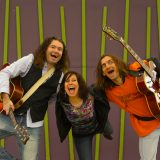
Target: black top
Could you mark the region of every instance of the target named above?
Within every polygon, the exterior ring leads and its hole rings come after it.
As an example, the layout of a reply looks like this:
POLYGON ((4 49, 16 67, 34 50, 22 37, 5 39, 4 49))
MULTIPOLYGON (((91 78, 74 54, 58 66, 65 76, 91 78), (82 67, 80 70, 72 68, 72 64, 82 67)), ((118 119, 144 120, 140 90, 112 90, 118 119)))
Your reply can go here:
MULTIPOLYGON (((99 90, 93 85, 89 87, 90 94, 94 97, 94 104, 96 116, 97 122, 98 120, 98 124, 97 131, 96 129, 94 133, 91 134, 102 133, 104 130, 104 128, 108 118, 108 115, 110 108, 108 100, 107 101, 105 93, 100 90, 99 90)), ((61 142, 65 139, 68 134, 69 131, 71 127, 71 123, 69 121, 66 116, 62 105, 61 105, 62 103, 59 97, 57 95, 56 108, 55 110, 56 114, 56 118, 57 126, 61 142)))

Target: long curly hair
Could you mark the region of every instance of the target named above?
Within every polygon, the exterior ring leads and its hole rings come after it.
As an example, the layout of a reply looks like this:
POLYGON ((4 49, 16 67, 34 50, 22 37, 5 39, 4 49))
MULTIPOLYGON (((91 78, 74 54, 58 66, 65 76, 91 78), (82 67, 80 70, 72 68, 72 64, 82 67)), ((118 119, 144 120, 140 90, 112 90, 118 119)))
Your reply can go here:
POLYGON ((107 56, 111 58, 114 62, 117 67, 118 67, 120 74, 122 77, 127 75, 128 73, 128 67, 123 61, 112 55, 108 54, 109 55, 104 55, 99 59, 96 70, 96 76, 97 74, 96 81, 96 86, 99 88, 105 90, 103 89, 108 89, 113 87, 114 86, 115 86, 114 82, 110 79, 107 77, 103 75, 102 67, 101 63, 102 59, 106 57, 107 56))
POLYGON ((34 55, 34 63, 37 67, 42 68, 43 68, 44 64, 46 60, 46 52, 48 47, 54 39, 55 40, 56 40, 60 42, 61 44, 62 42, 63 48, 63 53, 61 58, 55 66, 56 69, 59 69, 65 72, 67 71, 70 63, 69 60, 68 54, 65 43, 64 44, 63 40, 56 37, 48 37, 50 38, 46 38, 40 46, 35 50, 34 55))
POLYGON ((65 87, 64 86, 66 85, 64 85, 67 80, 73 75, 74 75, 78 78, 77 79, 79 85, 79 89, 78 94, 80 98, 84 100, 87 99, 89 92, 87 85, 81 74, 78 73, 74 71, 69 71, 67 72, 66 72, 63 78, 60 88, 58 95, 58 97, 61 101, 65 102, 69 102, 69 98, 65 91, 65 87))

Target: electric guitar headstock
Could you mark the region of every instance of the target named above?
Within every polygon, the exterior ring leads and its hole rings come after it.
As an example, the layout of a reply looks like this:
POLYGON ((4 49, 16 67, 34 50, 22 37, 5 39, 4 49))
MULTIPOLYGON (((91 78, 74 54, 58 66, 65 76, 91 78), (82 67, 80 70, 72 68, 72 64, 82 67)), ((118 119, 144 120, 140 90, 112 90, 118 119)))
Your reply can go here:
POLYGON ((120 41, 122 37, 119 36, 116 31, 115 31, 111 28, 107 26, 104 26, 102 30, 105 34, 106 33, 109 38, 112 39, 119 41, 120 41))

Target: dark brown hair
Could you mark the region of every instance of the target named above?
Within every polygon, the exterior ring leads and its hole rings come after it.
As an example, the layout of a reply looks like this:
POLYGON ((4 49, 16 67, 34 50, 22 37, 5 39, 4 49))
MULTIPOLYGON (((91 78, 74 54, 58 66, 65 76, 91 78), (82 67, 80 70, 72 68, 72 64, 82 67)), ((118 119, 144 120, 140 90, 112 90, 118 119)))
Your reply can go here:
POLYGON ((63 53, 61 58, 55 66, 56 68, 57 70, 57 68, 60 69, 65 72, 66 71, 68 70, 69 64, 69 59, 66 47, 62 39, 61 39, 54 37, 48 37, 50 38, 46 38, 40 46, 35 50, 34 55, 34 63, 37 67, 41 68, 43 67, 46 60, 46 52, 48 47, 54 39, 55 40, 56 40, 60 42, 61 44, 62 42, 63 48, 63 53))
POLYGON ((69 71, 66 73, 65 74, 61 84, 60 90, 58 95, 59 97, 62 101, 67 101, 68 103, 68 96, 65 91, 64 85, 65 81, 69 79, 72 75, 75 75, 77 79, 79 85, 79 89, 78 94, 81 99, 85 100, 87 97, 89 93, 87 85, 81 74, 78 73, 74 71, 69 71))
POLYGON ((111 57, 111 58, 114 62, 117 67, 118 67, 120 74, 122 77, 128 74, 128 67, 123 61, 112 55, 103 55, 99 60, 97 65, 96 74, 97 74, 96 85, 100 88, 104 90, 105 89, 111 88, 111 87, 115 86, 114 82, 107 77, 103 75, 102 67, 101 63, 102 59, 106 57, 106 56, 111 57))

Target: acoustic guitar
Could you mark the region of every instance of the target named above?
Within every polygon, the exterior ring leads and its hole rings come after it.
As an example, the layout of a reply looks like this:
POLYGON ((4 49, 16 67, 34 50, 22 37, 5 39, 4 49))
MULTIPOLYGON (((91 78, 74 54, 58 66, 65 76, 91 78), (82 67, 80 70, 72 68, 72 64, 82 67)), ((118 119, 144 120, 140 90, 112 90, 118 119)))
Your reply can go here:
MULTIPOLYGON (((24 92, 22 87, 21 86, 20 77, 18 77, 10 79, 10 99, 12 100, 13 104, 14 104, 20 100, 23 96, 23 92, 24 92)), ((16 120, 12 109, 10 109, 9 114, 9 116, 14 127, 18 136, 19 136, 21 141, 22 141, 23 144, 27 144, 26 143, 29 139, 29 134, 26 128, 18 124, 16 120)), ((2 99, 0 98, 0 111, 3 113, 2 111, 3 107, 2 99)), ((9 65, 7 62, 5 65, 4 63, 4 65, 0 67, 0 71, 1 70, 9 65)), ((0 96, 1 97, 1 94, 0 96)))
POLYGON ((160 87, 159 86, 159 82, 156 76, 157 72, 156 74, 155 68, 156 66, 153 61, 149 61, 149 65, 146 65, 146 64, 124 40, 121 36, 118 35, 116 31, 115 31, 111 28, 107 26, 104 26, 102 30, 110 39, 111 40, 113 39, 120 42, 127 50, 133 57, 142 67, 144 69, 144 73, 141 76, 137 77, 136 78, 137 89, 138 89, 140 93, 144 95, 148 106, 148 108, 151 113, 156 119, 160 118, 160 94, 158 91, 160 87))

